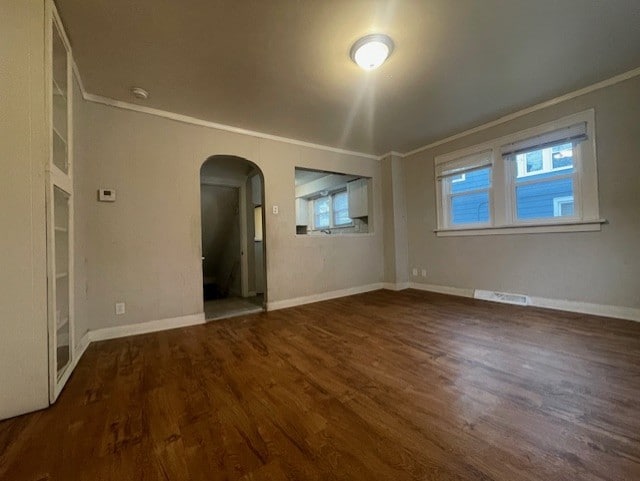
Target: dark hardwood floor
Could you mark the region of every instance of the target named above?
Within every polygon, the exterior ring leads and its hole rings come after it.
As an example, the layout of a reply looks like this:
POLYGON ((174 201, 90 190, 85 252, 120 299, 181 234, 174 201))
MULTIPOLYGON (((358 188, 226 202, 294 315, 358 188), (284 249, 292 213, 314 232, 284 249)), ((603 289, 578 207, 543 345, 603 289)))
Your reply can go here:
POLYGON ((548 310, 515 307, 416 291, 380 291, 300 307, 231 319, 199 326, 91 344, 57 403, 49 409, 0 423, 0 479, 8 481, 35 480, 413 480, 521 481, 640 480, 640 324, 548 310))

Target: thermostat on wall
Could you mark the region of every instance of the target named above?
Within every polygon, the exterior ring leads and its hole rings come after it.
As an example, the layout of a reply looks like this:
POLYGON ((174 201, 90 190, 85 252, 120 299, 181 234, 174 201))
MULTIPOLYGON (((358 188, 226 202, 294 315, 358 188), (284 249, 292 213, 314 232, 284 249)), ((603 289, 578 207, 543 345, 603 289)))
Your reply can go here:
POLYGON ((113 189, 99 189, 98 193, 99 201, 104 202, 115 202, 116 198, 116 191, 113 189))

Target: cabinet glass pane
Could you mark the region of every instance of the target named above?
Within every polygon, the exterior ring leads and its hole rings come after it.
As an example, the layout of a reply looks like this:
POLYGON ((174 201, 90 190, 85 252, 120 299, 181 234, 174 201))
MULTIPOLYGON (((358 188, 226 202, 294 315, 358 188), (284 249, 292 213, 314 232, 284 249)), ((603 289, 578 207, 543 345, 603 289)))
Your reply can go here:
POLYGON ((67 71, 67 52, 58 30, 54 23, 53 27, 52 50, 52 118, 53 140, 53 161, 54 165, 64 172, 68 174, 67 142, 68 144, 68 112, 67 108, 68 100, 67 71))
POLYGON ((70 360, 70 336, 69 321, 70 317, 69 260, 69 196, 63 191, 54 186, 54 208, 53 217, 54 223, 55 273, 55 300, 56 346, 56 366, 58 375, 61 375, 70 360))
POLYGON ((66 97, 67 91, 67 53, 60 34, 57 27, 54 22, 53 27, 52 50, 53 71, 54 93, 57 89, 58 94, 66 97))

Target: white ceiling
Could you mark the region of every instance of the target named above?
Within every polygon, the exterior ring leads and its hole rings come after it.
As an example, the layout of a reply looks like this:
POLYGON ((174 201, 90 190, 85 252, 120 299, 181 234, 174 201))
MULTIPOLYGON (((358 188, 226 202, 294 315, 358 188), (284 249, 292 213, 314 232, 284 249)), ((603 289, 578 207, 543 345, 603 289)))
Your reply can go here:
POLYGON ((373 154, 391 151, 407 151, 509 113, 640 66, 640 1, 636 0, 164 0, 57 0, 87 92, 138 104, 128 93, 132 85, 145 87, 152 94, 144 105, 232 126, 373 154), (372 32, 388 33, 397 45, 392 56, 380 69, 367 73, 354 66, 347 54, 355 39, 372 32))

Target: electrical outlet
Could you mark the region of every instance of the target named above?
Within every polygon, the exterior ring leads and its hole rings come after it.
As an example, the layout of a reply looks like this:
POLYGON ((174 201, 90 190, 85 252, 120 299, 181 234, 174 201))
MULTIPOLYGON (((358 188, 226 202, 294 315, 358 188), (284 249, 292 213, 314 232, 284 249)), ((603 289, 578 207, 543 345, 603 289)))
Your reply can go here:
POLYGON ((418 269, 414 267, 412 270, 412 275, 414 276, 418 276, 418 269))
POLYGON ((272 210, 273 214, 277 215, 279 212, 279 207, 277 205, 273 205, 272 210))
POLYGON ((427 276, 427 272, 426 269, 422 269, 421 271, 421 275, 422 277, 426 277, 427 276))
POLYGON ((122 303, 116 303, 115 306, 115 311, 116 315, 121 315, 125 314, 125 303, 121 302, 122 303))

